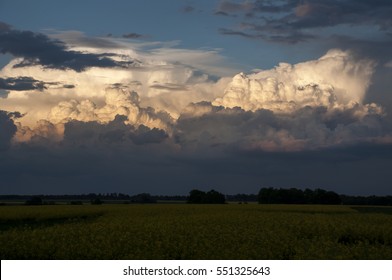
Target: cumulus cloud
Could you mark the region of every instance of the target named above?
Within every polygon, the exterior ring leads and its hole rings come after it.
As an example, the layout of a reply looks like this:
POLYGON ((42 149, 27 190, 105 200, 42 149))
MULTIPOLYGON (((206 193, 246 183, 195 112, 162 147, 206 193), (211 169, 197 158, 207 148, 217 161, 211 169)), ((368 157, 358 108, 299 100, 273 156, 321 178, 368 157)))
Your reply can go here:
POLYGON ((275 68, 248 75, 241 73, 235 76, 226 88, 222 97, 218 97, 212 102, 192 103, 184 110, 178 120, 175 133, 176 140, 184 146, 202 150, 220 147, 228 147, 243 150, 282 151, 298 151, 319 149, 356 143, 379 141, 389 141, 391 133, 382 108, 375 103, 365 104, 364 99, 370 83, 375 64, 369 60, 356 58, 348 52, 337 50, 331 50, 319 59, 292 65, 283 62, 275 68))
POLYGON ((38 66, 14 68, 14 64, 19 64, 19 60, 14 60, 1 70, 0 74, 8 79, 4 87, 8 89, 8 97, 2 100, 0 108, 11 111, 15 109, 26 115, 20 121, 26 125, 30 125, 43 118, 60 102, 74 100, 80 103, 85 99, 97 104, 105 103, 108 88, 116 88, 127 91, 136 91, 140 99, 140 107, 152 107, 158 111, 167 111, 172 117, 177 118, 181 111, 191 102, 199 102, 205 100, 211 101, 220 95, 230 79, 224 78, 217 81, 210 79, 208 75, 200 71, 181 65, 153 63, 146 64, 142 67, 129 69, 92 68, 80 73, 69 70, 45 70, 38 66), (19 85, 18 91, 15 84, 11 87, 11 82, 20 81, 20 77, 28 77, 33 77, 29 84, 19 85), (36 86, 36 90, 27 87, 36 86), (41 91, 41 87, 47 88, 41 91), (37 81, 46 81, 41 83, 37 81))
MULTIPOLYGON (((348 51, 333 49, 318 59, 295 64, 282 63, 274 68, 247 75, 243 73, 227 78, 222 57, 217 50, 188 50, 155 43, 136 43, 121 39, 111 39, 88 40, 81 33, 59 33, 56 40, 45 37, 46 43, 55 45, 64 51, 97 56, 105 54, 122 67, 89 67, 80 72, 67 68, 48 68, 41 64, 35 65, 23 64, 24 58, 15 58, 1 70, 0 86, 8 92, 7 97, 2 99, 0 109, 22 113, 14 123, 17 130, 12 135, 14 143, 58 145, 66 143, 84 146, 119 145, 126 151, 126 143, 136 146, 153 145, 169 145, 172 152, 188 154, 211 151, 210 155, 227 150, 280 152, 314 150, 354 143, 377 141, 389 142, 390 132, 384 121, 385 113, 379 105, 364 102, 375 66, 372 60, 359 58, 348 51), (68 43, 59 43, 61 39, 68 43)), ((239 6, 234 5, 225 7, 226 12, 243 9, 239 6)), ((302 15, 306 10, 296 11, 302 15)))
MULTIPOLYGON (((350 52, 332 50, 318 59, 292 65, 283 63, 272 69, 213 80, 202 71, 184 64, 164 61, 160 54, 147 61, 147 54, 135 51, 140 66, 127 68, 93 68, 80 72, 63 69, 43 69, 39 66, 12 67, 20 61, 15 59, 1 71, 9 95, 0 102, 0 168, 3 175, 0 185, 3 192, 12 193, 40 192, 53 193, 107 192, 108 186, 120 192, 185 193, 196 186, 209 186, 220 187, 229 193, 238 191, 238 186, 249 192, 257 192, 261 183, 285 187, 295 184, 302 187, 324 186, 341 191, 348 185, 357 193, 374 182, 375 175, 385 178, 389 171, 392 132, 384 111, 379 105, 366 103, 365 98, 375 65, 372 61, 355 57, 350 52), (25 81, 23 88, 11 88, 12 82, 25 81), (44 88, 32 88, 36 81, 44 81, 44 88), (338 169, 340 176, 329 176, 338 169), (372 163, 370 172, 366 160, 372 163), (32 192, 26 186, 34 186, 32 192)), ((378 184, 377 192, 385 192, 391 184, 388 180, 378 184)), ((120 49, 115 59, 126 60, 130 53, 120 49)))
POLYGON ((111 123, 119 117, 123 117, 123 122, 127 125, 131 125, 136 127, 143 126, 152 128, 162 129, 170 133, 173 120, 168 113, 157 111, 150 107, 144 108, 139 106, 139 97, 136 92, 117 88, 107 88, 103 105, 99 105, 88 99, 79 101, 74 99, 66 100, 59 102, 56 106, 52 107, 46 118, 38 121, 34 126, 23 125, 18 121, 18 132, 15 136, 15 140, 19 142, 26 142, 37 139, 41 137, 58 141, 62 140, 68 123, 72 122, 106 124, 111 123))
MULTIPOLYGON (((140 99, 140 107, 146 108, 152 107, 157 111, 167 111, 172 117, 177 118, 183 109, 191 102, 210 101, 216 98, 225 87, 228 79, 219 79, 220 75, 227 75, 233 73, 233 69, 227 68, 225 60, 217 50, 191 50, 176 48, 176 43, 169 44, 158 42, 136 43, 121 39, 111 38, 90 38, 79 32, 74 31, 50 34, 50 38, 41 34, 49 44, 61 44, 57 49, 64 49, 64 51, 96 56, 106 55, 122 67, 89 67, 80 72, 67 68, 48 68, 38 60, 36 65, 24 64, 25 58, 15 58, 0 71, 0 86, 7 91, 7 98, 2 100, 0 108, 11 111, 16 110, 25 115, 18 121, 24 126, 32 127, 42 119, 46 119, 51 110, 61 102, 76 104, 68 107, 80 106, 88 101, 95 104, 105 104, 107 89, 116 87, 128 91, 136 91, 140 99)), ((43 54, 46 48, 41 47, 43 54)))
MULTIPOLYGON (((118 115, 127 117, 127 122, 134 125, 138 125, 143 124, 152 127, 164 128, 168 129, 165 120, 160 119, 153 108, 143 108, 139 107, 139 97, 137 93, 133 91, 129 91, 116 88, 107 88, 105 96, 105 104, 102 106, 98 106, 90 100, 76 101, 78 100, 62 101, 56 106, 52 108, 48 116, 48 120, 54 123, 65 123, 71 120, 76 120, 85 122, 96 121, 102 123, 107 123, 113 120, 118 115)), ((165 115, 166 119, 171 118, 167 115, 165 115)))
POLYGON ((317 60, 309 61, 292 65, 283 62, 273 69, 259 72, 248 76, 242 73, 236 75, 226 89, 222 98, 217 98, 213 104, 232 108, 238 106, 246 110, 268 109, 273 111, 282 112, 291 112, 306 106, 324 106, 330 109, 347 107, 351 107, 357 104, 362 104, 366 91, 370 83, 375 64, 371 61, 366 59, 356 60, 350 53, 339 50, 331 50, 317 60))

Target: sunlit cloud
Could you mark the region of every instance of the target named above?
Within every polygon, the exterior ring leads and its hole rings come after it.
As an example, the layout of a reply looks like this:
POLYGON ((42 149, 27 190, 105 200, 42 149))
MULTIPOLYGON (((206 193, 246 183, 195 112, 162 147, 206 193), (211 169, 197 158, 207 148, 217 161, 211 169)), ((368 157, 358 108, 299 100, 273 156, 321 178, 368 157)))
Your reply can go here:
POLYGON ((300 63, 293 65, 282 63, 273 69, 261 71, 255 74, 247 75, 242 73, 235 76, 222 97, 215 100, 213 104, 232 108, 238 106, 246 110, 267 109, 283 113, 297 110, 306 106, 316 107, 320 106, 324 106, 330 109, 351 106, 362 103, 371 80, 375 65, 373 61, 365 59, 356 59, 350 53, 339 50, 330 50, 327 54, 316 60, 300 63))
MULTIPOLYGON (((162 141, 185 153, 192 153, 197 151, 234 149, 246 151, 291 152, 316 149, 371 141, 388 142, 392 134, 384 123, 385 113, 381 105, 364 102, 376 65, 374 61, 358 57, 347 51, 332 49, 319 58, 295 64, 282 63, 271 69, 258 71, 251 74, 238 73, 237 69, 228 67, 228 63, 218 50, 197 50, 180 48, 177 42, 139 42, 125 38, 91 38, 78 31, 52 33, 48 36, 33 34, 28 35, 42 40, 62 53, 109 58, 113 65, 86 65, 81 68, 60 67, 38 60, 34 63, 25 63, 24 53, 20 53, 1 70, 0 86, 7 92, 0 105, 0 109, 7 112, 20 112, 17 117, 9 118, 16 128, 12 133, 13 143, 63 143, 80 143, 94 139, 94 144, 130 142, 137 145, 153 143, 160 145, 162 141), (73 139, 83 135, 81 128, 88 128, 94 138, 73 139)), ((235 10, 243 7, 235 6, 226 7, 226 10, 235 10)), ((307 10, 302 8, 297 12, 303 15, 307 10)), ((26 36, 20 32, 15 35, 26 36)))

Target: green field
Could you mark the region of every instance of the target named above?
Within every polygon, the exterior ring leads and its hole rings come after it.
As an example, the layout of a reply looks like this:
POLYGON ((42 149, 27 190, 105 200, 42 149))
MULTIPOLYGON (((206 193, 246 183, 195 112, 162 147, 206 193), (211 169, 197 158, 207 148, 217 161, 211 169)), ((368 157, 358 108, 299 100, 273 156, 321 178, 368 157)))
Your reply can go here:
POLYGON ((63 205, 41 206, 0 206, 0 258, 5 259, 392 259, 392 208, 384 207, 359 207, 339 206, 233 204, 220 205, 153 204, 149 205, 63 205))

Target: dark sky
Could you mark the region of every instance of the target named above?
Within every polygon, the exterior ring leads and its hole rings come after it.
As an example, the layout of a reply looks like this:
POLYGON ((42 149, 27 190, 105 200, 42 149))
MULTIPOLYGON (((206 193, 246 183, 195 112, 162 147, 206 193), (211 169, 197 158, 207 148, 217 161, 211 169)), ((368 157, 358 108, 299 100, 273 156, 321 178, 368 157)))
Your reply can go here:
POLYGON ((392 165, 392 19, 392 2, 388 0, 253 1, 109 1, 68 2, 8 0, 0 2, 0 161, 0 194, 74 194, 94 192, 109 192, 167 194, 186 194, 193 188, 208 190, 212 188, 227 194, 244 193, 257 193, 261 187, 323 188, 345 194, 392 195, 392 179, 390 173, 392 165))

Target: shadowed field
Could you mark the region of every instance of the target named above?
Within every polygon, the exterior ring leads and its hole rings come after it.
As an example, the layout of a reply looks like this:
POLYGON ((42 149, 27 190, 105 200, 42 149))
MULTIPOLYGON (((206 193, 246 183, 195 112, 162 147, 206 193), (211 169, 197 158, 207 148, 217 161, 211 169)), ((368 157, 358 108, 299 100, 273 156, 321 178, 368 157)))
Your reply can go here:
POLYGON ((218 205, 155 204, 153 205, 64 205, 42 206, 4 206, 0 208, 0 259, 392 259, 392 207, 352 207, 346 206, 234 204, 218 205))

